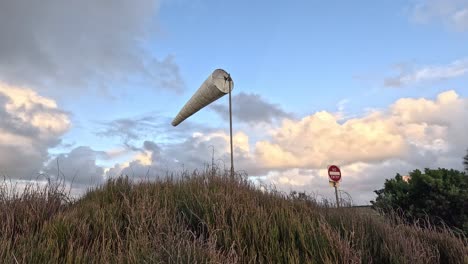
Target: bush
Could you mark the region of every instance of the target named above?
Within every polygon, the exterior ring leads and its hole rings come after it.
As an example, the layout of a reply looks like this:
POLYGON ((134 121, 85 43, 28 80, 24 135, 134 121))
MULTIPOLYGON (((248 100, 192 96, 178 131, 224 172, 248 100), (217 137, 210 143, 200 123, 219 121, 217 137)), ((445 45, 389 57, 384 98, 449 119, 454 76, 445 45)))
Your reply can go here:
POLYGON ((439 168, 438 170, 425 169, 424 174, 419 170, 415 170, 409 174, 409 179, 405 179, 398 173, 394 179, 386 180, 383 189, 374 191, 378 195, 375 201, 371 201, 373 207, 387 213, 396 211, 401 212, 404 218, 412 222, 418 222, 423 225, 446 225, 460 229, 468 234, 468 177, 464 172, 439 168))
POLYGON ((465 167, 465 170, 468 174, 468 151, 467 149, 467 153, 465 157, 464 156, 464 160, 463 163, 465 167))

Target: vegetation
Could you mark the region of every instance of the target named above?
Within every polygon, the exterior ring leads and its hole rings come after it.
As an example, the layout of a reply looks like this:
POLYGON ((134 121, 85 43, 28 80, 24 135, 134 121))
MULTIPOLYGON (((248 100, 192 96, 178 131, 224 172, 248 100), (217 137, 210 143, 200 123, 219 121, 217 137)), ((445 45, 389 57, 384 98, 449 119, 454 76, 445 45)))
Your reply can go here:
POLYGON ((261 190, 240 176, 231 179, 225 175, 215 176, 205 173, 152 182, 133 183, 127 178, 110 180, 103 186, 89 192, 78 201, 69 201, 59 187, 27 188, 22 194, 11 193, 4 188, 0 195, 0 263, 269 263, 468 263, 468 243, 466 237, 456 234, 447 228, 421 228, 418 224, 407 225, 397 217, 385 218, 361 209, 351 208, 333 208, 318 204, 308 196, 289 196, 273 190, 261 190))
POLYGON ((399 210, 404 218, 412 222, 426 220, 422 223, 440 226, 445 225, 463 230, 468 235, 468 177, 465 173, 455 170, 439 169, 435 170, 427 169, 423 173, 418 170, 411 172, 407 181, 398 173, 394 179, 386 180, 384 188, 376 191, 377 197, 375 202, 372 202, 374 207, 382 210, 386 213, 399 210))
POLYGON ((467 149, 467 153, 465 157, 464 156, 464 160, 463 163, 465 167, 465 170, 468 174, 468 151, 467 149))

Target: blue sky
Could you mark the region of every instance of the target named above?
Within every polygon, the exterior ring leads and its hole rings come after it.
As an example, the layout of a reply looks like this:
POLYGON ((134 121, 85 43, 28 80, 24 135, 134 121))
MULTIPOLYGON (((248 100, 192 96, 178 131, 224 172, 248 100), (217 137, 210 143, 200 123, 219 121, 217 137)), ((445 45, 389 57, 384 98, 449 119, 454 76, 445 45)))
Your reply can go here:
MULTIPOLYGON (((0 83, 6 87, 3 94, 12 101, 21 101, 13 90, 20 89, 54 101, 58 104, 45 112, 59 124, 53 138, 35 149, 37 164, 44 163, 44 168, 30 167, 31 171, 53 172, 52 164, 57 158, 82 157, 87 165, 70 161, 70 174, 85 166, 99 179, 124 172, 133 165, 142 169, 168 167, 176 160, 195 166, 211 158, 205 145, 217 144, 217 157, 223 160, 227 157, 225 137, 228 130, 223 108, 227 103, 227 96, 196 114, 180 127, 172 128, 168 123, 214 69, 223 68, 231 74, 235 83, 234 92, 235 132, 239 133, 239 165, 252 174, 286 189, 320 190, 323 186, 323 164, 338 162, 354 176, 348 187, 363 191, 354 194, 361 204, 372 197, 372 189, 382 185, 385 177, 432 165, 462 167, 455 162, 468 145, 458 131, 467 121, 440 120, 437 113, 463 117, 468 111, 468 2, 463 0, 393 1, 230 1, 145 0, 140 2, 125 1, 109 6, 88 1, 73 5, 46 1, 42 6, 25 9, 23 5, 5 4, 0 36, 10 41, 0 47, 0 83), (377 160, 371 154, 385 137, 396 134, 396 147, 377 160), (365 169, 379 175, 366 174, 372 185, 357 177, 365 169), (319 162, 307 162, 300 156, 313 154, 319 162), (366 154, 355 154, 353 144, 362 145, 366 154), (196 160, 179 152, 194 153, 203 147, 196 160), (321 134, 339 132, 339 138, 323 138, 321 134), (346 157, 329 150, 340 146, 346 153, 346 157), (302 144, 313 151, 300 150, 295 146, 302 144), (290 132, 290 142, 280 137, 290 132), (375 139, 376 130, 386 132, 375 139)), ((21 116, 19 111, 7 107, 3 110, 10 116, 21 116)), ((13 152, 21 160, 27 152, 24 147, 13 152)), ((43 99, 34 100, 30 104, 43 105, 43 99)), ((13 137, 15 129, 3 127, 13 137)), ((28 135, 27 139, 38 140, 39 135, 28 135)), ((4 143, 3 151, 9 151, 10 145, 4 143)))
MULTIPOLYGON (((258 92, 274 102, 286 105, 292 111, 304 114, 323 109, 333 110, 339 100, 368 94, 370 90, 375 89, 386 94, 372 99, 375 108, 387 104, 401 95, 418 96, 435 95, 437 88, 416 89, 384 89, 382 79, 390 74, 394 65, 403 63, 428 64, 445 64, 466 55, 467 35, 438 26, 412 24, 408 9, 412 6, 406 1, 362 2, 361 6, 350 2, 321 3, 310 1, 293 1, 286 3, 257 2, 253 4, 249 1, 223 2, 204 2, 200 6, 169 4, 163 5, 161 9, 161 27, 170 32, 156 47, 177 56, 190 90, 192 79, 195 87, 205 74, 219 65, 231 71, 236 78, 236 91, 258 92), (291 91, 301 94, 299 97, 291 91)), ((349 103, 359 109, 364 106, 356 102, 349 103)))
MULTIPOLYGON (((412 3, 407 1, 366 1, 359 4, 339 1, 331 2, 293 1, 286 3, 277 2, 225 1, 167 1, 161 3, 160 10, 155 16, 157 29, 145 45, 148 50, 157 56, 174 55, 184 81, 184 94, 165 92, 153 92, 146 87, 131 87, 116 101, 94 94, 83 100, 91 103, 84 110, 75 98, 67 98, 71 102, 65 102, 78 118, 83 114, 82 122, 91 122, 88 117, 98 112, 102 119, 111 119, 124 116, 135 116, 143 113, 156 112, 170 117, 174 115, 214 68, 224 68, 231 73, 235 81, 235 92, 257 93, 267 100, 280 105, 289 111, 301 116, 324 110, 337 112, 337 104, 342 100, 346 100, 346 110, 359 115, 366 108, 385 107, 400 97, 434 97, 440 92, 447 89, 456 89, 461 95, 466 96, 466 76, 458 79, 400 88, 385 87, 383 79, 396 74, 395 68, 400 64, 419 65, 444 65, 466 56, 468 34, 456 31, 439 24, 423 24, 413 21, 411 14, 412 3)), ((196 117, 198 121, 212 120, 209 111, 202 111, 196 117)), ((96 139, 89 138, 95 144, 105 147, 110 147, 96 139)), ((79 141, 81 134, 76 138, 70 137, 70 141, 79 141)))

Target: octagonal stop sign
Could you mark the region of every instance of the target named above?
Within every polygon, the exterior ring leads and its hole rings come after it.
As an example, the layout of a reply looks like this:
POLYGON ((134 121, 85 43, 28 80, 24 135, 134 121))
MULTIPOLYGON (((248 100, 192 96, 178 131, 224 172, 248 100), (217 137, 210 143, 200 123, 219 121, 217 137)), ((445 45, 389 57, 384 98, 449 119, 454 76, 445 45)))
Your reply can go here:
POLYGON ((341 179, 341 172, 338 166, 334 165, 330 165, 328 169, 328 173, 330 181, 337 182, 339 182, 341 179))

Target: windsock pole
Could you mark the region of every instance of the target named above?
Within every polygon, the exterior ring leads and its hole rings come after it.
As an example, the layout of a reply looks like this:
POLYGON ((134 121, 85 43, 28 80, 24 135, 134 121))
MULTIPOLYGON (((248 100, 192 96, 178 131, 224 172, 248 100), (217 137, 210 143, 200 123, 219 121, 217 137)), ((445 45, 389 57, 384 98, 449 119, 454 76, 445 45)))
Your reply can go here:
POLYGON ((231 95, 234 84, 230 74, 221 69, 216 69, 202 84, 189 100, 182 108, 173 120, 171 124, 175 127, 188 118, 200 110, 204 107, 217 100, 228 93, 229 93, 229 112, 230 134, 231 166, 230 175, 232 179, 234 176, 234 169, 233 146, 232 123, 232 100, 231 95), (225 85, 227 81, 229 85, 225 85))
POLYGON ((233 144, 232 125, 232 106, 231 93, 232 89, 231 88, 231 83, 232 81, 230 75, 228 75, 227 80, 229 84, 229 111, 230 129, 230 150, 231 166, 231 170, 230 172, 231 178, 234 178, 234 168, 233 149, 233 144))

